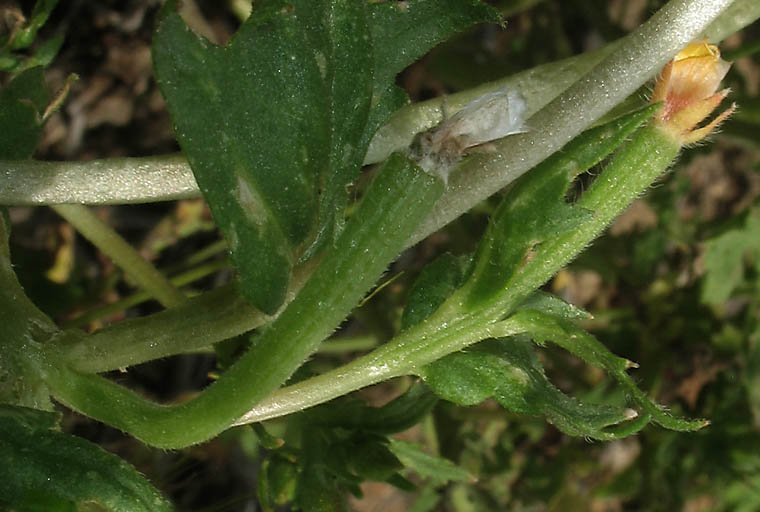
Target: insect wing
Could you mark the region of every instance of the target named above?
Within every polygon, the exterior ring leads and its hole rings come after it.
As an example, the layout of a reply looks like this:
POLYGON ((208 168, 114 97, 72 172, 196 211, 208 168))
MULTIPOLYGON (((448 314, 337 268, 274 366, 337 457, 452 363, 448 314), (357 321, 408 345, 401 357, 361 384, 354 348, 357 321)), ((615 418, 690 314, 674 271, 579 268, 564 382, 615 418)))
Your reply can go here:
POLYGON ((515 91, 500 90, 480 96, 466 105, 449 120, 452 126, 449 131, 449 136, 463 139, 463 147, 471 147, 502 138, 509 135, 526 131, 523 118, 526 108, 525 103, 515 91))

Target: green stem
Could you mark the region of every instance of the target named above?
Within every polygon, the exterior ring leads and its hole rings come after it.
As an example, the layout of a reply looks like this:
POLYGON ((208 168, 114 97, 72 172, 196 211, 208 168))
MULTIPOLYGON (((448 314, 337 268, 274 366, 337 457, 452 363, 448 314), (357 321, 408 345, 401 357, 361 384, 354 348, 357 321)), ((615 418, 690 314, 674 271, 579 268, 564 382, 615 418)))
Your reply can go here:
POLYGON ((301 291, 277 319, 255 341, 251 349, 215 382, 194 399, 177 405, 165 406, 148 401, 136 394, 101 377, 80 374, 60 366, 49 369, 48 380, 54 397, 69 407, 128 432, 146 443, 165 448, 177 448, 204 441, 224 430, 254 405, 282 384, 341 322, 401 250, 405 240, 443 192, 443 182, 423 172, 401 155, 393 155, 373 182, 354 217, 350 219, 333 248, 325 257, 301 291))
POLYGON ((49 162, 29 160, 0 161, 0 204, 11 205, 88 204, 95 205, 142 203, 180 199, 200 196, 200 192, 185 158, 178 154, 138 158, 115 158, 78 162, 49 162))
POLYGON ((241 417, 235 424, 253 423, 298 411, 392 377, 416 373, 418 368, 488 337, 501 337, 518 333, 522 328, 508 320, 499 321, 570 261, 604 230, 606 226, 665 171, 678 154, 680 147, 672 138, 654 126, 647 126, 637 131, 632 140, 622 147, 609 165, 577 203, 579 207, 591 209, 596 213, 592 219, 574 231, 541 245, 534 257, 525 266, 498 301, 486 309, 463 315, 459 306, 468 292, 466 287, 461 288, 431 317, 421 324, 401 333, 386 345, 340 368, 276 391, 241 417))
POLYGON ((70 204, 51 206, 61 216, 76 228, 79 232, 102 252, 114 261, 136 284, 144 289, 166 307, 177 306, 185 301, 185 295, 172 285, 169 280, 152 265, 148 262, 128 243, 106 223, 101 220, 84 205, 70 204))
POLYGON ((361 352, 370 350, 379 346, 379 339, 375 336, 369 335, 367 336, 343 338, 343 337, 326 340, 319 348, 318 352, 323 355, 332 354, 344 354, 352 352, 361 352))
POLYGON ((148 317, 129 319, 86 336, 79 337, 62 347, 62 361, 78 372, 94 373, 112 370, 210 346, 214 343, 245 333, 269 322, 272 318, 255 309, 237 293, 231 284, 189 299, 183 305, 160 312, 148 317))
POLYGON ((315 377, 278 390, 260 402, 233 424, 238 425, 258 422, 297 412, 371 385, 396 377, 415 373, 415 369, 466 346, 489 337, 504 337, 520 333, 509 320, 493 325, 488 325, 480 318, 471 317, 463 319, 442 329, 441 322, 448 323, 449 319, 440 314, 436 314, 419 326, 403 332, 391 341, 372 352, 345 365, 315 377))
MULTIPOLYGON (((140 291, 125 298, 98 308, 88 311, 84 314, 72 319, 61 325, 63 329, 85 326, 105 316, 122 311, 148 301, 153 298, 152 294, 144 291, 140 291)), ((176 276, 170 277, 169 282, 175 287, 180 288, 204 278, 226 268, 229 268, 229 263, 225 260, 220 260, 200 265, 176 276)))

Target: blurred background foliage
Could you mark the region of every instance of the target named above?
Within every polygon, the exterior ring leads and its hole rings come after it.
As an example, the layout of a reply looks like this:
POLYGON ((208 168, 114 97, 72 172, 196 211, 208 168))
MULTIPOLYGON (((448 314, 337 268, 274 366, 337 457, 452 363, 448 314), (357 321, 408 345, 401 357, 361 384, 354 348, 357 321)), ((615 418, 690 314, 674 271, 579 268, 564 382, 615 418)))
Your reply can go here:
MULTIPOLYGON (((677 433, 650 426, 635 437, 608 443, 595 443, 562 435, 542 419, 512 415, 491 402, 468 409, 439 402, 419 425, 398 435, 456 463, 470 476, 444 482, 409 474, 418 491, 407 494, 386 483, 366 482, 350 505, 354 510, 559 511, 681 510, 690 512, 760 510, 760 109, 760 24, 756 23, 720 44, 725 58, 735 62, 725 81, 740 109, 709 142, 687 150, 665 178, 612 225, 609 231, 546 287, 595 316, 583 325, 617 354, 642 365, 635 373, 641 387, 678 414, 711 419, 712 425, 694 434, 677 433)), ((80 75, 64 107, 49 120, 36 158, 52 160, 151 155, 176 151, 170 120, 152 75, 149 43, 159 0, 62 2, 41 32, 41 40, 64 37, 59 52, 45 73, 52 91, 62 86, 70 72, 80 75)), ((424 100, 594 49, 629 32, 666 2, 659 0, 501 0, 492 2, 507 16, 508 27, 482 26, 454 38, 405 71, 398 79, 414 100, 424 100)), ((178 452, 153 451, 116 431, 68 413, 64 429, 100 444, 138 467, 184 511, 256 510, 262 462, 287 502, 290 460, 277 443, 305 419, 297 417, 269 422, 264 429, 235 428, 211 442, 178 452)), ((61 323, 94 330, 129 317, 151 313, 160 309, 125 282, 117 269, 46 208, 12 208, 12 247, 16 270, 33 301, 61 323)), ((202 200, 96 209, 160 268, 197 291, 222 285, 232 278, 224 257, 225 250, 202 200)), ((401 257, 392 267, 387 285, 365 303, 303 371, 320 373, 385 340, 396 330, 407 290, 426 262, 447 250, 460 255, 473 250, 498 199, 493 197, 401 257)), ((231 340, 214 354, 185 355, 136 367, 114 377, 160 399, 175 398, 204 384, 237 352, 243 340, 231 340)), ((563 352, 547 349, 541 353, 548 375, 564 391, 600 402, 617 402, 603 372, 586 366, 563 352)), ((184 1, 185 18, 214 42, 223 43, 236 31, 245 2, 184 1)), ((406 378, 360 392, 370 404, 385 404, 411 385, 406 378)), ((30 6, 9 4, 28 14, 30 6)))

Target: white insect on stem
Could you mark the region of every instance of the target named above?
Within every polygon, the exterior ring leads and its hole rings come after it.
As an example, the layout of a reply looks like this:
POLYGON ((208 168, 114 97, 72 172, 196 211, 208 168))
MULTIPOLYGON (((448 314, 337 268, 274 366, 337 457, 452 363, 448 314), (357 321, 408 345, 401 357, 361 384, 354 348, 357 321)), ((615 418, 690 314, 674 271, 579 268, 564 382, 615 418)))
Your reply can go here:
POLYGON ((526 108, 525 102, 515 90, 503 89, 485 94, 468 103, 454 115, 428 130, 417 134, 410 147, 410 156, 426 171, 440 176, 445 182, 452 167, 461 159, 468 149, 485 144, 512 134, 525 132, 524 115, 526 108))

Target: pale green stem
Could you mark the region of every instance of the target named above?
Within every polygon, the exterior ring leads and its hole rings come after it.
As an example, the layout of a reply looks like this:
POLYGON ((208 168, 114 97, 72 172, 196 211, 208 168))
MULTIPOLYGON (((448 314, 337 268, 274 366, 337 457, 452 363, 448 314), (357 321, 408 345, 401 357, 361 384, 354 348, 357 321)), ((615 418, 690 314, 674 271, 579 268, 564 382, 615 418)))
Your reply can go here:
POLYGON ((294 413, 360 389, 392 378, 414 373, 414 369, 436 359, 420 358, 406 348, 420 344, 420 340, 434 339, 438 349, 432 358, 439 352, 444 355, 453 351, 449 348, 453 342, 458 347, 466 346, 490 337, 506 337, 518 334, 523 330, 509 320, 494 324, 485 325, 480 318, 458 323, 456 327, 447 331, 436 324, 435 317, 426 322, 427 329, 412 329, 401 334, 392 341, 369 354, 331 371, 276 391, 260 402, 233 424, 240 425, 258 422, 294 413), (438 330, 445 331, 445 336, 440 336, 438 330))
MULTIPOLYGON (((703 31, 714 41, 718 41, 750 24, 760 16, 760 3, 755 0, 736 0, 721 16, 708 26, 715 14, 732 2, 726 0, 672 0, 662 11, 669 16, 657 15, 635 33, 598 51, 535 68, 500 81, 447 97, 447 106, 452 112, 482 93, 507 86, 516 88, 525 96, 529 115, 537 111, 621 44, 625 44, 631 61, 617 60, 619 75, 637 79, 625 86, 626 91, 634 91, 658 71, 659 67, 689 41, 698 37, 703 31), (649 63, 643 77, 641 71, 644 63, 649 63)), ((85 162, 58 162, 8 161, 0 162, 0 204, 21 205, 66 203, 115 204, 143 203, 199 196, 199 192, 187 162, 179 155, 166 155, 161 157, 108 159, 85 162)), ((373 139, 365 163, 376 163, 396 149, 408 145, 415 133, 431 126, 441 119, 440 98, 407 107, 399 111, 373 139)), ((611 91, 611 86, 621 84, 617 81, 592 89, 598 93, 594 100, 597 109, 606 112, 630 92, 605 96, 611 91)), ((482 186, 473 186, 474 193, 457 202, 456 212, 466 210, 489 195, 494 185, 487 183, 482 186)), ((420 238, 438 229, 451 219, 453 214, 440 217, 440 213, 430 220, 414 239, 420 238)), ((506 184, 520 174, 519 158, 510 158, 514 164, 497 182, 506 184)), ((481 178, 480 171, 470 174, 469 165, 459 173, 466 175, 466 183, 474 185, 481 178)), ((580 130, 588 127, 593 122, 585 115, 580 130)), ((570 137, 553 128, 554 134, 570 137)), ((543 126, 534 125, 534 129, 544 130, 543 126)))
POLYGON ((139 286, 148 292, 166 307, 172 307, 181 304, 186 300, 184 294, 171 284, 169 280, 152 265, 148 262, 128 243, 106 223, 98 217, 84 205, 64 204, 51 206, 55 211, 71 224, 87 239, 112 260, 118 266, 139 286))
POLYGON ((187 300, 185 304, 147 317, 127 320, 101 330, 93 334, 72 339, 70 344, 63 348, 65 361, 77 372, 94 373, 112 370, 210 346, 219 341, 233 337, 256 328, 273 319, 253 308, 229 285, 187 300))
POLYGON ((756 21, 760 16, 760 3, 756 0, 735 0, 733 4, 722 13, 704 32, 704 36, 714 42, 719 42, 732 34, 756 21))
POLYGON ((285 302, 279 311, 273 316, 266 315, 253 307, 237 292, 234 285, 224 286, 190 299, 180 306, 151 315, 127 320, 105 328, 90 335, 72 337, 62 349, 69 365, 75 370, 87 373, 94 373, 112 370, 164 357, 205 348, 216 343, 250 331, 272 321, 297 295, 319 261, 315 259, 299 267, 294 272, 285 302))
MULTIPOLYGON (((122 311, 148 301, 153 298, 151 294, 145 291, 139 291, 120 300, 86 312, 82 315, 61 324, 61 328, 66 329, 76 327, 83 327, 105 316, 122 311)), ((170 283, 175 287, 180 288, 204 278, 230 266, 227 261, 214 261, 197 267, 182 273, 169 279, 170 283)))
POLYGON ((30 160, 0 161, 0 205, 43 205, 73 203, 98 205, 117 204, 133 204, 199 197, 200 193, 186 159, 179 154, 140 158, 114 158, 90 161, 68 162, 49 162, 30 160))

